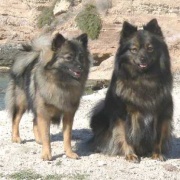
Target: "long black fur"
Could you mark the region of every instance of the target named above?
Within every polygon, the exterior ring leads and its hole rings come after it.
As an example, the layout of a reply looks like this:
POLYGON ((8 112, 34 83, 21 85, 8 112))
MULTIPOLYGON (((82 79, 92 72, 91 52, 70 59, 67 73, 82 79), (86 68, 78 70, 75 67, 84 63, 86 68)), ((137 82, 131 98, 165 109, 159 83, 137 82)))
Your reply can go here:
MULTIPOLYGON (((144 30, 137 30, 137 28, 125 21, 121 32, 120 45, 116 53, 114 69, 110 85, 106 95, 105 99, 95 106, 92 116, 90 125, 93 132, 92 145, 94 150, 111 155, 125 155, 128 160, 132 160, 129 155, 134 154, 138 156, 144 156, 148 154, 162 154, 155 147, 162 137, 162 145, 161 149, 163 153, 168 142, 171 136, 172 128, 173 104, 171 93, 172 89, 172 78, 169 53, 168 48, 164 40, 163 34, 155 18, 142 28, 144 30), (128 146, 132 147, 131 153, 127 147, 128 146)), ((159 158, 161 161, 161 157, 156 157, 159 158)))

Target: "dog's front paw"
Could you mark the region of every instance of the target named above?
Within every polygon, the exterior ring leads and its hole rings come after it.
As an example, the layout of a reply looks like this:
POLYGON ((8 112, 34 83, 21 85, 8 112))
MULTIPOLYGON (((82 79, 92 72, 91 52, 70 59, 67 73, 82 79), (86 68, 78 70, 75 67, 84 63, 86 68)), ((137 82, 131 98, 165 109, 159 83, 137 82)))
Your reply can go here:
POLYGON ((152 159, 162 161, 166 161, 166 159, 163 154, 153 153, 152 155, 152 159))
POLYGON ((19 137, 12 137, 12 142, 15 143, 23 143, 22 139, 19 137))
POLYGON ((67 157, 74 159, 78 159, 81 158, 77 155, 79 154, 77 154, 72 151, 68 152, 65 153, 67 157))
POLYGON ((135 163, 139 163, 140 162, 140 158, 135 154, 129 154, 125 156, 125 158, 127 161, 135 163))
POLYGON ((42 141, 39 139, 35 139, 36 143, 40 145, 42 145, 42 141))
POLYGON ((51 161, 52 159, 52 158, 51 154, 44 154, 40 157, 44 160, 42 161, 51 161))
POLYGON ((52 160, 52 156, 50 151, 49 150, 47 151, 43 151, 42 154, 41 159, 42 157, 43 161, 51 161, 52 160))

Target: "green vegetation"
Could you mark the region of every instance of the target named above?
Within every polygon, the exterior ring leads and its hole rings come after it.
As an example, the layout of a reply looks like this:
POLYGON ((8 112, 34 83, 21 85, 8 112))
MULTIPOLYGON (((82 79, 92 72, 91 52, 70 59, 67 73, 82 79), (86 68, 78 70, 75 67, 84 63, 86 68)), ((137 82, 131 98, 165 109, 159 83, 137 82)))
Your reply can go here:
POLYGON ((60 161, 59 160, 56 164, 57 166, 61 166, 62 162, 60 161))
POLYGON ((70 180, 86 180, 88 175, 82 174, 78 174, 80 173, 72 175, 67 175, 63 174, 65 175, 61 174, 63 175, 59 174, 61 175, 56 174, 52 175, 48 175, 42 179, 45 180, 60 180, 64 178, 65 177, 69 179, 70 180))
MULTIPOLYGON (((9 178, 17 180, 34 180, 38 179, 43 180, 60 180, 66 177, 67 178, 71 180, 71 179, 74 180, 86 180, 89 175, 85 174, 78 174, 80 173, 70 175, 69 173, 69 175, 63 174, 55 174, 43 176, 39 174, 38 174, 32 170, 28 169, 30 170, 23 170, 12 174, 8 176, 9 178)), ((4 177, 3 174, 0 174, 0 177, 4 177)))
POLYGON ((83 32, 88 34, 88 36, 92 39, 97 39, 99 37, 100 31, 102 27, 102 22, 99 14, 96 7, 93 5, 89 4, 87 5, 86 5, 84 9, 78 14, 75 20, 76 20, 77 25, 83 32))
POLYGON ((47 175, 47 176, 42 179, 44 180, 60 180, 65 176, 61 175, 56 174, 52 175, 47 175))
POLYGON ((76 174, 71 178, 74 180, 86 180, 88 176, 87 174, 78 174, 80 173, 76 174))
POLYGON ((37 22, 37 26, 40 28, 41 28, 46 25, 50 25, 52 22, 54 18, 53 15, 53 10, 54 6, 50 6, 52 7, 45 7, 42 11, 38 18, 37 22))
POLYGON ((71 3, 74 3, 74 0, 65 0, 71 3))
POLYGON ((18 172, 17 172, 10 175, 9 177, 13 179, 20 180, 24 179, 29 180, 41 179, 43 177, 41 175, 36 173, 31 170, 23 170, 18 172))

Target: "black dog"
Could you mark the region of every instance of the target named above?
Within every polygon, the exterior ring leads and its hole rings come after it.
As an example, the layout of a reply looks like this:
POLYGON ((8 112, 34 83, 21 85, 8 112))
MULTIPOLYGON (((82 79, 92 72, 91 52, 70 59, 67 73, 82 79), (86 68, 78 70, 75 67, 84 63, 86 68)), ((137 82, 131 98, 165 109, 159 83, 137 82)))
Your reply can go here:
POLYGON ((101 152, 111 155, 123 154, 128 161, 139 162, 141 156, 145 156, 151 154, 153 159, 165 160, 163 153, 167 147, 172 131, 173 104, 171 92, 172 88, 172 77, 170 65, 170 59, 168 49, 163 36, 161 29, 158 24, 156 19, 153 19, 143 27, 143 30, 136 30, 138 28, 126 22, 124 22, 121 34, 120 43, 120 47, 118 48, 115 60, 115 65, 110 85, 105 99, 96 106, 92 115, 91 123, 90 125, 94 135, 92 140, 92 144, 95 149, 101 152))

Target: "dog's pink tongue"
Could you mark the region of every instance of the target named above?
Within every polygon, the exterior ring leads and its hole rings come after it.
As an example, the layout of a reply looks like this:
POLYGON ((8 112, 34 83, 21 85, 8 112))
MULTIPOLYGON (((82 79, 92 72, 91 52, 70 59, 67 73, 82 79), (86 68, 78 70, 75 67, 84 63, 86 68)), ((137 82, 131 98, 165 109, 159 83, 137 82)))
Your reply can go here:
POLYGON ((142 68, 146 68, 148 66, 145 64, 140 64, 141 69, 142 68))
POLYGON ((81 75, 81 73, 79 72, 74 72, 74 74, 78 77, 82 76, 81 75))

